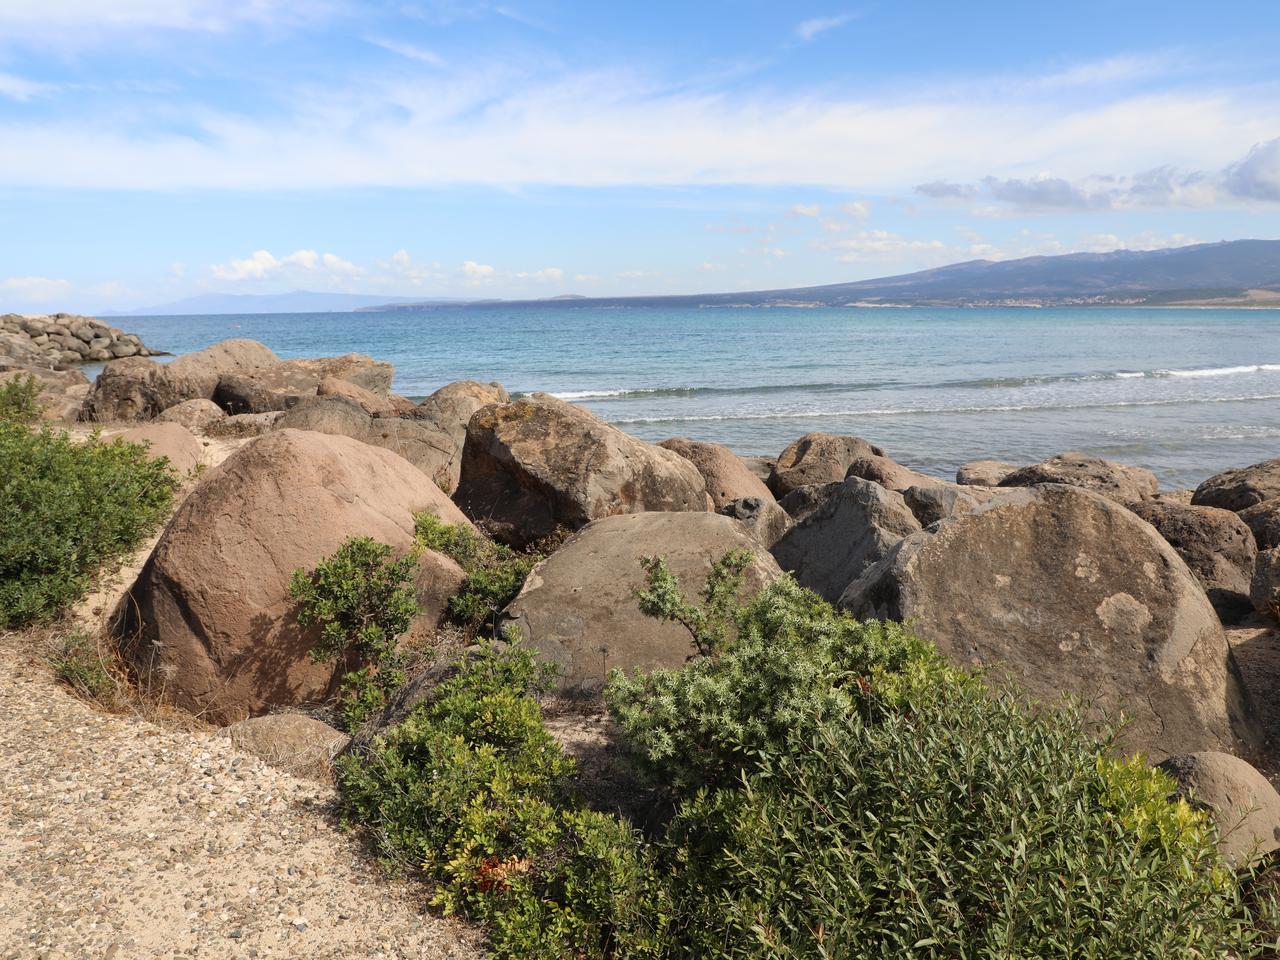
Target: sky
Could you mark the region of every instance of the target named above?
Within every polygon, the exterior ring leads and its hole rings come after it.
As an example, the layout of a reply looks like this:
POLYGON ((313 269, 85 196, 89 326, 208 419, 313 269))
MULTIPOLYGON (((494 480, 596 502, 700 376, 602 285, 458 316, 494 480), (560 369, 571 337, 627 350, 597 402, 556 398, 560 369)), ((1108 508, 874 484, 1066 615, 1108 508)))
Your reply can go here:
POLYGON ((627 3, 524 0, 0 0, 0 311, 125 310, 209 292, 262 294, 301 289, 426 298, 652 294, 776 288, 886 276, 961 261, 1280 236, 1280 4, 1269 2, 946 2, 788 3, 741 0, 627 3))

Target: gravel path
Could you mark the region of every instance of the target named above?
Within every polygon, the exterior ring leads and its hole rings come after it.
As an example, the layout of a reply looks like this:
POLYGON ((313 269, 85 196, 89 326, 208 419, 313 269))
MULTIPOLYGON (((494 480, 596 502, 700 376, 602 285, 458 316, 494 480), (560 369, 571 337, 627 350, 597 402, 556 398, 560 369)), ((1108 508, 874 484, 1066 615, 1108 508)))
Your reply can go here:
POLYGON ((157 727, 137 718, 99 714, 51 679, 47 667, 0 648, 0 958, 86 958, 118 960, 159 957, 246 958, 475 958, 481 956, 475 935, 466 928, 421 911, 426 895, 418 884, 381 878, 355 839, 335 829, 329 814, 334 795, 329 789, 282 773, 235 749, 224 739, 157 727))

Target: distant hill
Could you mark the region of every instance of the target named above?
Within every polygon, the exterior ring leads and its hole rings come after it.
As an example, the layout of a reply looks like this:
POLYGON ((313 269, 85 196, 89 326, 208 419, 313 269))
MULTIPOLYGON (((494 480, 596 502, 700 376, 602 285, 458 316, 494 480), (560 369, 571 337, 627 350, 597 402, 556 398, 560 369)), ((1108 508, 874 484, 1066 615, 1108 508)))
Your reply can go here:
POLYGON ((279 294, 232 294, 210 293, 191 297, 169 303, 146 307, 114 315, 137 316, 165 316, 279 313, 347 312, 370 306, 387 305, 390 299, 401 301, 409 298, 389 298, 385 295, 299 291, 279 294))
MULTIPOLYGON (((529 301, 508 301, 506 305, 607 306, 728 306, 963 305, 1178 304, 1280 306, 1280 240, 1240 240, 1160 250, 1038 256, 1006 261, 974 260, 904 275, 839 284, 748 292, 650 297, 576 298, 529 301)), ((422 304, 403 304, 370 309, 408 309, 422 304)))

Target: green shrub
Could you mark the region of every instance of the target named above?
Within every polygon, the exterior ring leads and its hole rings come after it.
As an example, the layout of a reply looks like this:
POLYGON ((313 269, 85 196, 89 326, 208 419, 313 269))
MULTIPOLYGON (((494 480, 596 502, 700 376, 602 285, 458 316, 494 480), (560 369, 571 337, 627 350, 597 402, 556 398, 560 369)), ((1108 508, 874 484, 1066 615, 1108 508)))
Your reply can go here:
POLYGON ((414 555, 391 559, 392 548, 365 536, 347 539, 332 556, 321 562, 314 571, 294 570, 290 586, 291 596, 298 601, 298 622, 303 628, 320 625, 320 640, 310 653, 317 662, 345 662, 354 658, 360 665, 342 676, 341 715, 343 728, 353 731, 385 704, 387 695, 404 683, 404 673, 396 647, 399 636, 407 631, 418 611, 413 582, 417 561, 414 555))
POLYGON ((63 639, 56 653, 49 659, 56 677, 86 699, 104 704, 116 690, 116 681, 103 658, 97 644, 92 638, 80 633, 71 633, 63 639))
POLYGON ((135 548, 169 514, 178 480, 167 462, 149 460, 143 447, 118 441, 106 443, 95 437, 82 443, 47 427, 35 432, 22 425, 0 420, 0 578, 0 627, 14 627, 51 618, 82 597, 95 572, 135 548))
POLYGON ((418 542, 424 547, 444 554, 457 562, 467 576, 460 590, 449 601, 448 610, 451 618, 460 625, 473 630, 487 623, 492 624, 495 618, 518 594, 529 572, 540 558, 536 555, 523 554, 493 541, 466 525, 445 523, 433 514, 423 513, 416 517, 418 542))
POLYGON ((29 424, 38 419, 40 415, 40 408, 38 397, 41 391, 41 383, 32 375, 28 374, 0 382, 0 421, 29 424))
POLYGON ((486 644, 403 722, 375 741, 369 752, 341 758, 338 768, 346 814, 369 827, 386 855, 421 868, 436 885, 435 903, 449 912, 460 911, 488 925, 492 949, 498 957, 543 958, 651 955, 660 918, 658 890, 647 855, 632 829, 616 818, 583 809, 566 794, 575 766, 544 729, 536 696, 545 686, 549 675, 522 646, 486 644))

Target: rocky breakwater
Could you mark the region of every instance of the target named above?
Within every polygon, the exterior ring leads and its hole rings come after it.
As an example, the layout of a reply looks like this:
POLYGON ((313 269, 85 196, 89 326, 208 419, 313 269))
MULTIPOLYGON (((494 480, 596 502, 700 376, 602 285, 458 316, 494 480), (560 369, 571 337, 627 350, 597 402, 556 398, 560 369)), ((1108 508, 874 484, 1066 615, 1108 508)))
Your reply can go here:
POLYGON ((138 336, 121 330, 95 318, 62 313, 38 317, 28 317, 15 314, 0 315, 0 356, 6 355, 30 365, 38 365, 33 361, 44 360, 50 367, 88 362, 105 362, 125 357, 163 355, 145 346, 138 336))

